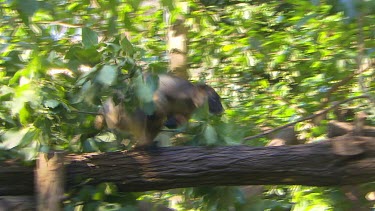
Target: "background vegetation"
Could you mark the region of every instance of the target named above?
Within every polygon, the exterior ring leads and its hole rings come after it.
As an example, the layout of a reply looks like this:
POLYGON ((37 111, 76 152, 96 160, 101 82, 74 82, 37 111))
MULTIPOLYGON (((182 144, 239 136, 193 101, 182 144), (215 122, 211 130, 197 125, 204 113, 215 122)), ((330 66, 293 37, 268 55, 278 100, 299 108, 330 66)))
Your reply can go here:
MULTIPOLYGON (((222 117, 213 117, 201 112, 195 115, 191 125, 185 132, 185 139, 172 144, 199 145, 223 145, 244 144, 256 146, 265 146, 270 139, 263 137, 243 142, 243 138, 261 133, 264 129, 277 127, 331 106, 337 101, 364 94, 374 96, 375 77, 371 62, 375 55, 375 1, 354 0, 248 1, 208 0, 180 2, 165 0, 160 2, 133 0, 73 0, 67 1, 1 0, 0 39, 0 161, 15 159, 31 166, 38 152, 46 152, 52 149, 63 150, 73 153, 114 151, 132 148, 132 141, 105 131, 98 131, 93 126, 95 116, 77 111, 97 112, 103 99, 113 94, 115 89, 125 93, 130 109, 138 105, 150 90, 150 86, 137 79, 137 73, 145 70, 157 73, 168 72, 168 62, 166 39, 167 28, 178 18, 183 18, 189 30, 189 70, 195 75, 192 79, 209 83, 221 94, 226 111, 222 117)), ((145 200, 183 210, 350 210, 353 205, 346 197, 343 188, 327 188, 292 186, 265 186, 262 194, 248 198, 241 188, 229 187, 191 188, 158 192, 136 193, 119 193, 112 184, 105 183, 95 187, 89 186, 68 192, 64 204, 66 210, 135 210, 138 201, 145 200)), ((295 124, 299 139, 309 143, 325 138, 327 121, 336 117, 329 112, 327 118, 316 124, 310 121, 295 124)), ((375 114, 374 105, 363 99, 343 105, 356 111, 367 111, 369 124, 375 125, 375 114)), ((357 188, 364 193, 374 191, 374 184, 365 184, 357 188)), ((374 203, 363 198, 361 202, 370 208, 374 203)))

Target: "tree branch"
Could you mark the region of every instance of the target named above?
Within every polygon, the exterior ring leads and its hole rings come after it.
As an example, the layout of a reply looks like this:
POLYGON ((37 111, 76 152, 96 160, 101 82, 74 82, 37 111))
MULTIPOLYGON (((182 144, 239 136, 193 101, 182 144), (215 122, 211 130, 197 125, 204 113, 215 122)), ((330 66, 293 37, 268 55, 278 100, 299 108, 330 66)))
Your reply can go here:
POLYGON ((273 129, 253 136, 245 137, 242 142, 262 137, 280 130, 296 124, 297 123, 312 119, 318 116, 323 115, 332 110, 336 108, 340 105, 357 99, 366 98, 370 98, 366 95, 360 95, 362 96, 358 96, 350 98, 347 99, 336 103, 332 106, 326 109, 315 113, 315 114, 304 117, 292 122, 273 129))
MULTIPOLYGON (((313 144, 290 146, 266 147, 233 146, 221 147, 172 147, 160 148, 150 151, 135 150, 127 152, 121 152, 95 153, 79 155, 69 155, 65 157, 70 163, 65 165, 68 188, 77 187, 83 184, 96 185, 103 182, 111 182, 117 185, 120 191, 138 191, 161 190, 177 188, 204 186, 239 185, 263 185, 274 184, 324 186, 355 184, 375 181, 375 138, 368 137, 349 136, 345 138, 341 137, 331 139, 332 143, 340 141, 345 141, 344 145, 351 142, 349 148, 357 148, 356 153, 349 155, 341 155, 335 154, 331 142, 322 142, 313 144)), ((25 171, 22 178, 18 172, 7 167, 0 167, 0 195, 19 194, 32 194, 33 180, 30 174, 26 177, 25 171)), ((32 174, 32 167, 28 171, 32 174)))
POLYGON ((325 107, 330 101, 330 99, 333 93, 337 91, 341 86, 345 85, 350 81, 356 76, 361 74, 367 71, 367 70, 371 70, 373 63, 372 65, 372 61, 368 61, 370 62, 365 66, 364 65, 357 71, 344 78, 340 81, 336 83, 328 90, 323 102, 321 106, 321 107, 325 107))
POLYGON ((70 28, 80 28, 84 26, 83 24, 75 24, 67 23, 59 21, 37 21, 39 22, 35 22, 41 24, 56 25, 62 26, 70 28))

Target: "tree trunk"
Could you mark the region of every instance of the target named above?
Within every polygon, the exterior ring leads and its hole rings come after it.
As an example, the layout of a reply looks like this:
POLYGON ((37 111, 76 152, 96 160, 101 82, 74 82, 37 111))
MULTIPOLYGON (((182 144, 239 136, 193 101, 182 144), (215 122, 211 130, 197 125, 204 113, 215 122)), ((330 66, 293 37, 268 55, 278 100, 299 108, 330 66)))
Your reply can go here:
POLYGON ((170 73, 185 79, 189 79, 189 76, 187 68, 188 61, 187 63, 188 56, 187 58, 188 48, 188 39, 187 35, 188 29, 184 24, 184 18, 180 18, 175 21, 172 26, 169 27, 167 35, 168 45, 168 51, 170 59, 169 66, 170 64, 170 73))
MULTIPOLYGON (((160 190, 189 187, 231 185, 261 185, 276 184, 322 186, 332 186, 364 183, 375 181, 375 138, 369 137, 363 137, 347 136, 346 138, 340 137, 340 139, 311 144, 291 146, 261 147, 236 146, 220 147, 169 147, 146 151, 137 150, 126 152, 93 153, 80 155, 69 155, 65 158, 71 161, 66 167, 67 187, 72 187, 80 185, 85 181, 89 184, 95 185, 104 182, 111 182, 116 184, 121 191, 137 191, 160 190), (356 154, 343 153, 339 150, 333 150, 334 142, 343 141, 352 143, 349 148, 356 146, 356 154)), ((8 190, 16 192, 15 188, 19 182, 14 170, 8 172, 3 167, 1 171, 3 176, 9 178, 8 183, 0 182, 0 195, 9 195, 8 190), (16 178, 11 182, 11 178, 16 178)), ((18 192, 25 194, 23 189, 18 192)), ((31 181, 27 177, 23 180, 31 181)))
POLYGON ((37 196, 37 211, 51 210, 56 211, 62 210, 62 204, 61 202, 64 196, 64 154, 61 152, 52 152, 50 153, 40 153, 37 161, 36 176, 36 180, 35 185, 37 196))

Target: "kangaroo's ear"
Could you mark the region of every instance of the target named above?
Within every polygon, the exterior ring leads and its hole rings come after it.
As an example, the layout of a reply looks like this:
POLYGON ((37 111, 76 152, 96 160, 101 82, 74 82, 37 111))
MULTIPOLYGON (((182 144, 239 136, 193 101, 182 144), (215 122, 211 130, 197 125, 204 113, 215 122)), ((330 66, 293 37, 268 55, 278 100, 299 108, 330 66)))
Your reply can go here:
POLYGON ((159 84, 158 88, 154 93, 154 102, 156 106, 156 113, 162 113, 168 115, 178 113, 192 113, 195 109, 203 104, 205 96, 198 97, 200 93, 197 93, 197 88, 191 83, 187 80, 175 76, 164 74, 159 75, 159 84), (199 105, 199 100, 202 101, 199 105))
POLYGON ((206 94, 209 108, 210 113, 215 114, 221 114, 224 110, 222 105, 220 96, 218 94, 212 87, 205 84, 197 84, 196 86, 199 90, 204 92, 206 94))

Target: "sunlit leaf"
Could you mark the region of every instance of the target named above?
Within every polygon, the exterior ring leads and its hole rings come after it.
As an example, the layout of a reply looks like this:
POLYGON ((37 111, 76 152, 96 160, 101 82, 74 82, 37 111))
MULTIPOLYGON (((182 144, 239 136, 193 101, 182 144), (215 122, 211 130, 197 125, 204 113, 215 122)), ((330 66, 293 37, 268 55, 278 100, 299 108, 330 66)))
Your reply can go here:
POLYGON ((39 93, 37 89, 34 85, 30 84, 26 84, 21 86, 20 87, 19 85, 15 91, 15 96, 12 101, 12 105, 11 110, 12 114, 15 115, 19 113, 21 109, 23 109, 26 104, 24 103, 29 103, 30 105, 35 107, 39 106, 40 101, 41 99, 39 95, 38 96, 39 93))
POLYGON ((30 118, 31 116, 31 112, 33 112, 28 103, 24 103, 24 105, 21 109, 18 114, 19 118, 21 124, 24 125, 28 123, 29 123, 30 118))
POLYGON ((56 108, 59 104, 60 106, 60 102, 56 100, 52 99, 49 99, 44 102, 44 106, 50 108, 56 108))
POLYGON ((21 151, 19 151, 24 157, 24 159, 28 161, 35 160, 39 152, 38 149, 38 144, 37 142, 33 142, 33 144, 29 147, 25 147, 19 150, 21 151))
POLYGON ((263 88, 268 88, 270 86, 269 81, 265 80, 261 80, 260 82, 259 80, 259 85, 263 88))
POLYGON ((224 52, 227 52, 232 50, 236 47, 235 46, 231 44, 229 45, 222 46, 224 47, 222 48, 224 52))
POLYGON ((25 129, 17 130, 15 129, 9 130, 2 135, 3 142, 0 142, 0 148, 11 149, 20 145, 24 146, 31 142, 34 136, 33 132, 28 130, 30 129, 28 128, 23 128, 25 129))

